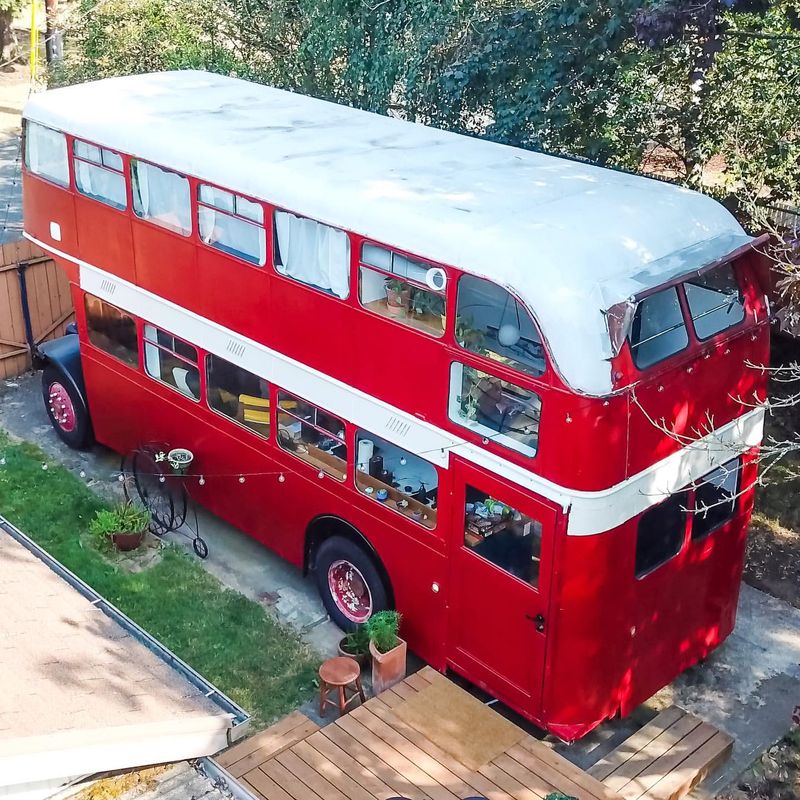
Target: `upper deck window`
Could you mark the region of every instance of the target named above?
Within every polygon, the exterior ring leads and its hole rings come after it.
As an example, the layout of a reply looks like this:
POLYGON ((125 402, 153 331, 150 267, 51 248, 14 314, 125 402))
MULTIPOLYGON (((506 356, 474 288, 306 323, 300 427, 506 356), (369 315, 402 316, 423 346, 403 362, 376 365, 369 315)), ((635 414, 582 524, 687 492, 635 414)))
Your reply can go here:
POLYGON ((711 270, 696 278, 688 280, 684 285, 687 301, 697 337, 701 339, 709 338, 742 322, 745 316, 744 302, 742 293, 731 265, 728 264, 711 270))
POLYGON ((79 192, 91 198, 107 204, 120 210, 127 209, 127 196, 122 157, 118 153, 75 139, 73 146, 76 186, 79 192))
POLYGON ((266 235, 264 225, 264 210, 262 206, 239 195, 205 184, 200 184, 198 191, 198 220, 200 237, 207 244, 221 251, 242 259, 258 266, 263 266, 266 261, 266 235))
POLYGON ((683 350, 688 344, 689 339, 676 287, 671 287, 644 298, 637 306, 632 325, 630 337, 630 344, 635 365, 640 369, 645 369, 683 350))
POLYGON ((468 350, 501 363, 513 369, 535 376, 541 376, 545 371, 545 361, 542 343, 532 319, 526 309, 508 292, 492 282, 469 275, 463 275, 459 281, 458 288, 455 335, 459 344, 468 350))
POLYGON ((343 299, 349 297, 350 251, 349 238, 344 231, 283 211, 275 211, 275 267, 279 273, 343 299))
POLYGON ((186 177, 143 161, 131 160, 131 174, 134 212, 141 218, 185 236, 191 234, 191 206, 189 182, 186 177))
POLYGON ((365 308, 382 316, 391 318, 400 323, 432 335, 440 336, 444 333, 446 305, 444 290, 446 278, 442 270, 417 261, 377 245, 367 244, 362 246, 360 276, 360 301, 365 308), (441 285, 441 290, 432 290, 428 283, 429 275, 432 285, 441 285))
POLYGON ((33 173, 53 182, 65 187, 69 186, 69 172, 67 142, 64 134, 33 122, 28 122, 26 126, 25 143, 25 165, 33 173))

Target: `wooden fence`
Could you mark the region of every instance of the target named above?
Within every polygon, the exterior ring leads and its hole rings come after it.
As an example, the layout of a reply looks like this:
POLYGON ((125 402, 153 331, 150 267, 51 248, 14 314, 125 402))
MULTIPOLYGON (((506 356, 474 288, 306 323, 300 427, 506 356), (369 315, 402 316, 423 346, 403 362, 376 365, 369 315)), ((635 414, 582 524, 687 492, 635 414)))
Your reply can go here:
POLYGON ((0 246, 0 380, 17 376, 31 367, 31 351, 41 342, 64 334, 66 325, 74 318, 74 314, 68 281, 52 259, 26 240, 20 240, 0 246))

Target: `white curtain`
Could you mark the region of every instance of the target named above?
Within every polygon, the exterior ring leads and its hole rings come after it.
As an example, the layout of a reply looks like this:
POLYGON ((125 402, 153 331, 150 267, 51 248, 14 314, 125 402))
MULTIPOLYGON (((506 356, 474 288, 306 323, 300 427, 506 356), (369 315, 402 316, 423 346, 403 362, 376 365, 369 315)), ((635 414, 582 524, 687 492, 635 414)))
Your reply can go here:
POLYGON ((199 230, 201 238, 208 244, 229 253, 240 256, 253 263, 263 266, 266 261, 266 237, 264 228, 202 205, 198 209, 199 230))
POLYGON ((105 201, 118 208, 126 209, 127 203, 125 180, 123 175, 83 161, 75 159, 76 182, 79 190, 84 193, 105 201))
POLYGON ((138 160, 135 164, 136 181, 134 183, 134 206, 139 216, 186 235, 191 234, 191 208, 189 182, 185 177, 138 160))
POLYGON ((66 138, 64 134, 29 121, 26 130, 26 162, 29 169, 35 174, 40 175, 63 186, 69 186, 69 173, 66 138))
POLYGON ((279 272, 307 284, 326 290, 343 299, 349 296, 350 249, 348 236, 343 231, 285 212, 275 212, 275 220, 281 263, 275 265, 279 272))

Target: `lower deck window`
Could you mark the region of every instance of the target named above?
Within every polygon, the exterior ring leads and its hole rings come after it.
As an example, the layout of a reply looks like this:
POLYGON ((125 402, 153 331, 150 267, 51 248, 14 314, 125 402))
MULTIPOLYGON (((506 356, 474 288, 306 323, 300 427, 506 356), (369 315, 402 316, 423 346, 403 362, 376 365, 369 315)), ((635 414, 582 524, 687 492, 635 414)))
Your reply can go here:
POLYGON ((539 584, 542 534, 541 523, 477 488, 467 485, 464 525, 464 543, 471 551, 516 577, 535 587, 539 584))
POLYGON ((741 462, 739 458, 722 465, 706 475, 696 489, 692 525, 692 540, 701 540, 734 517, 736 508, 741 462))
POLYGON ((195 401, 200 400, 200 378, 198 366, 198 354, 195 348, 170 334, 148 324, 144 326, 144 343, 145 369, 149 376, 166 384, 195 401))
POLYGON ((345 440, 345 426, 343 421, 329 413, 283 391, 279 391, 277 412, 278 442, 282 449, 292 453, 321 471, 339 480, 345 480, 347 469, 347 446, 345 440))
POLYGON ((534 456, 537 450, 541 409, 541 399, 536 393, 494 376, 455 361, 451 366, 449 402, 449 416, 452 421, 469 429, 484 437, 529 456, 534 456))
POLYGON ((635 572, 637 578, 646 575, 678 554, 683 544, 686 530, 686 517, 689 499, 688 492, 682 491, 644 513, 639 522, 637 532, 635 572))
POLYGON ((408 452, 385 440, 365 431, 358 431, 356 441, 357 458, 356 485, 360 491, 430 529, 435 528, 437 520, 438 474, 434 465, 420 457, 408 452))
POLYGON ((217 356, 209 355, 206 364, 208 404, 212 409, 234 420, 264 438, 268 438, 270 430, 270 413, 269 384, 263 379, 217 356))
POLYGON ((138 347, 136 322, 130 315, 96 297, 86 294, 85 304, 88 338, 91 344, 118 359, 134 367, 138 367, 138 347))

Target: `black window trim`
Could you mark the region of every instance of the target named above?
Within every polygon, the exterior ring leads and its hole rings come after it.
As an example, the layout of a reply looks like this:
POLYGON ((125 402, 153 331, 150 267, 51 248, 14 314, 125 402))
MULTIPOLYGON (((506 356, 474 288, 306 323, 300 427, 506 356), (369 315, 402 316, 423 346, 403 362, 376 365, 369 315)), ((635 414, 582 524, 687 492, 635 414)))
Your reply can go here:
POLYGON ((662 567, 675 559, 684 551, 691 536, 690 526, 687 525, 687 517, 692 514, 693 500, 693 492, 691 487, 686 487, 670 494, 667 498, 651 506, 642 513, 637 521, 634 554, 634 578, 638 581, 648 577, 653 574, 662 567), (680 509, 683 521, 683 536, 678 547, 674 553, 641 573, 636 573, 636 551, 638 547, 638 540, 641 523, 650 512, 672 501, 682 494, 686 496, 685 506, 680 509))
POLYGON ((688 308, 688 304, 683 287, 683 283, 667 285, 639 298, 634 314, 634 318, 640 304, 653 297, 663 291, 675 290, 683 322, 634 344, 631 340, 629 332, 627 339, 634 367, 640 374, 646 374, 654 368, 684 353, 693 346, 693 338, 698 339, 694 330, 694 325, 688 325, 687 316, 691 318, 688 308), (644 367, 638 365, 636 357, 636 351, 641 345, 680 328, 681 324, 686 331, 688 341, 682 348, 644 367))
POLYGON ((213 413, 251 434, 260 442, 271 441, 273 427, 271 405, 272 383, 268 380, 249 371, 238 365, 213 353, 205 351, 202 360, 204 367, 204 386, 205 391, 202 393, 205 406, 213 413), (209 384, 209 377, 208 372, 211 358, 217 358, 223 361, 266 382, 268 388, 268 392, 270 403, 270 419, 267 436, 262 436, 242 422, 213 407, 210 403, 208 390, 209 384))
POLYGON ((163 328, 149 321, 143 321, 141 326, 142 356, 142 369, 146 377, 158 384, 166 387, 180 396, 196 404, 201 404, 205 388, 204 376, 201 367, 202 360, 201 355, 201 350, 198 346, 191 343, 163 328), (174 356, 179 360, 196 369, 198 373, 199 387, 198 391, 199 397, 195 398, 160 378, 155 377, 148 372, 146 356, 146 347, 149 344, 160 350, 174 356), (193 362, 175 351, 147 338, 146 333, 146 326, 154 328, 157 332, 160 331, 181 342, 185 345, 194 349, 197 354, 197 361, 193 362))
POLYGON ((691 525, 689 537, 691 543, 702 543, 719 530, 729 524, 739 512, 739 501, 741 494, 742 455, 723 463, 706 473, 693 484, 691 500, 691 525), (720 468, 727 468, 727 465, 738 461, 738 466, 736 470, 736 486, 731 500, 732 508, 728 517, 698 537, 694 537, 694 529, 695 519, 699 516, 705 516, 709 511, 697 512, 696 505, 697 489, 708 482, 706 477, 720 468))

